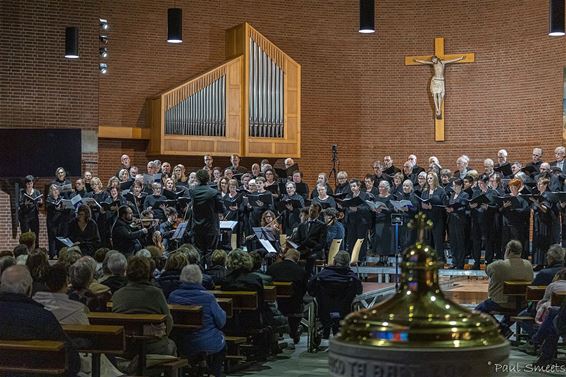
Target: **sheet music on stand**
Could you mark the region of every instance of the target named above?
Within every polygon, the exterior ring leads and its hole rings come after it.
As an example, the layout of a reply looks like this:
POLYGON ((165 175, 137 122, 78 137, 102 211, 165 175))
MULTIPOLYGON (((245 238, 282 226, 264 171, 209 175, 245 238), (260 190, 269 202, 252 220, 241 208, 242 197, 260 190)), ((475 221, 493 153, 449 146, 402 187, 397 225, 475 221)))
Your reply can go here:
POLYGON ((259 227, 253 227, 252 229, 261 245, 265 248, 268 253, 277 253, 277 251, 271 243, 271 242, 276 240, 272 232, 267 230, 265 229, 267 228, 259 227))
POLYGON ((180 223, 177 227, 172 237, 172 239, 182 239, 188 225, 188 221, 187 221, 180 223))
POLYGON ((233 231, 236 226, 238 222, 236 221, 220 221, 219 223, 221 231, 222 230, 228 230, 233 231))

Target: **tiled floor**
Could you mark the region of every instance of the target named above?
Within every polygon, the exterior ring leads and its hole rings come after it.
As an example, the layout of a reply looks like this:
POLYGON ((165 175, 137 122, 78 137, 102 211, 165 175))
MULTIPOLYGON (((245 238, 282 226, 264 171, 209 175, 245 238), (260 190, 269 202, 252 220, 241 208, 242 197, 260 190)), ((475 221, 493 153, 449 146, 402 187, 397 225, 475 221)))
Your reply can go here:
MULTIPOLYGON (((328 377, 327 356, 326 352, 310 353, 306 353, 306 337, 303 337, 297 346, 295 351, 285 351, 275 360, 270 361, 260 366, 256 366, 234 374, 230 374, 230 376, 285 377, 328 377)), ((566 366, 563 366, 561 373, 558 369, 555 373, 544 373, 534 372, 530 366, 537 358, 515 350, 512 350, 509 365, 509 372, 508 377, 525 377, 562 376, 566 375, 566 366)))

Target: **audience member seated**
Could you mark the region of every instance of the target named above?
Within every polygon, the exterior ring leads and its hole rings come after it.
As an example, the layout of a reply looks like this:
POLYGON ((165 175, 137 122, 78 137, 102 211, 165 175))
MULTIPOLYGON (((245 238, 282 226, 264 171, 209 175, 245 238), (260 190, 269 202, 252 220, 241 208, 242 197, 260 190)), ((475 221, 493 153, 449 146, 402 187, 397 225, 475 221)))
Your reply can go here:
POLYGON ((253 261, 249 254, 239 249, 235 249, 227 255, 227 264, 228 272, 224 281, 220 288, 225 291, 252 291, 257 293, 258 297, 258 303, 259 307, 257 312, 250 312, 242 313, 238 318, 240 321, 238 328, 233 330, 241 331, 247 328, 261 328, 268 325, 271 321, 270 317, 271 313, 267 304, 264 300, 264 293, 263 284, 260 278, 256 275, 251 273, 253 266, 253 261))
POLYGON ((16 258, 17 264, 25 265, 29 252, 30 249, 24 244, 20 244, 15 247, 13 251, 14 256, 15 260, 16 258))
POLYGON ((211 276, 215 285, 221 285, 225 278, 227 272, 226 267, 226 261, 227 255, 226 251, 220 249, 216 249, 211 255, 210 262, 210 266, 206 271, 205 269, 205 274, 211 276))
POLYGON ((63 264, 58 263, 49 267, 46 272, 45 283, 48 290, 39 292, 33 295, 33 299, 40 303, 56 317, 59 323, 64 324, 89 324, 87 316, 89 310, 87 306, 76 300, 69 299, 67 292, 69 283, 66 270, 63 264))
POLYGON ((264 261, 262 255, 257 251, 253 251, 249 253, 249 254, 252 259, 253 265, 252 270, 252 274, 257 275, 261 279, 263 286, 267 286, 272 285, 273 280, 272 276, 269 275, 262 272, 261 269, 264 261))
POLYGON ((293 294, 291 298, 278 298, 277 301, 279 310, 287 317, 289 325, 289 334, 295 345, 300 341, 300 334, 299 330, 300 322, 303 316, 303 298, 306 292, 307 282, 307 276, 304 267, 298 264, 300 257, 300 253, 294 249, 289 249, 286 253, 282 261, 270 265, 267 271, 267 275, 271 276, 274 281, 285 281, 293 283, 293 294))
MULTIPOLYGON (((187 258, 188 264, 194 264, 200 266, 202 272, 201 255, 195 247, 191 247, 184 252, 187 258)), ((215 290, 215 285, 212 277, 208 275, 203 273, 203 280, 202 285, 208 290, 215 290)))
POLYGON ((94 281, 94 269, 91 262, 87 259, 81 258, 70 267, 69 271, 69 275, 71 286, 68 296, 72 300, 78 301, 84 304, 92 311, 106 311, 106 304, 111 298, 111 296, 109 288, 94 281), (94 285, 95 290, 90 289, 94 285))
POLYGON ((36 251, 32 252, 28 257, 25 264, 28 269, 29 270, 33 280, 32 291, 32 297, 36 292, 43 291, 48 291, 45 281, 46 274, 49 267, 49 263, 48 259, 47 252, 44 252, 40 249, 36 249, 36 251))
POLYGON ((563 302, 560 308, 551 307, 546 318, 545 318, 532 340, 534 344, 540 346, 540 357, 534 364, 538 366, 546 366, 552 363, 554 358, 556 357, 558 342, 560 337, 566 337, 566 302, 563 302))
POLYGON ((78 353, 71 348, 71 344, 60 325, 55 316, 40 304, 30 298, 33 280, 26 266, 12 266, 3 271, 0 281, 0 338, 4 340, 52 340, 65 342, 67 346, 68 370, 67 376, 76 376, 80 369, 80 362, 78 353))
POLYGON ((555 276, 564 266, 565 250, 559 244, 555 244, 550 246, 546 255, 546 266, 541 270, 537 273, 533 281, 533 285, 548 285, 554 280, 555 276))
MULTIPOLYGON (((67 297, 68 279, 65 266, 59 263, 48 268, 45 278, 45 283, 49 291, 45 292, 39 292, 34 295, 33 299, 41 304, 54 315, 60 324, 79 324, 88 325, 89 321, 87 316, 89 309, 83 304, 77 301, 71 300, 67 297)), ((122 375, 110 362, 103 354, 101 360, 101 375, 105 377, 113 377, 122 375)), ((90 375, 91 371, 91 360, 90 355, 80 354, 81 360, 81 375, 90 375)))
MULTIPOLYGON (((534 276, 533 267, 529 261, 521 258, 522 246, 520 242, 516 240, 512 240, 507 243, 505 253, 504 260, 498 260, 489 264, 486 269, 486 273, 489 278, 488 295, 488 299, 479 304, 475 309, 481 312, 488 313, 503 311, 508 311, 514 308, 516 304, 512 298, 503 294, 504 282, 516 280, 528 281, 532 281, 534 276)), ((501 330, 503 334, 507 336, 511 335, 508 325, 505 320, 501 325, 501 330)))
POLYGON ((0 257, 0 276, 3 271, 4 271, 9 267, 15 265, 16 265, 16 260, 13 256, 7 255, 5 256, 0 257))
POLYGON ((321 347, 328 347, 330 332, 335 336, 339 330, 340 320, 352 311, 351 307, 355 296, 363 292, 362 283, 350 267, 350 256, 348 252, 344 251, 339 251, 334 258, 334 264, 325 268, 309 282, 308 287, 309 294, 317 299, 318 307, 318 315, 321 321, 323 328, 321 347))
POLYGON ((95 274, 95 278, 100 281, 103 278, 104 274, 103 269, 103 265, 106 260, 107 263, 107 256, 111 251, 116 252, 118 251, 114 250, 110 250, 109 248, 101 247, 96 250, 94 254, 94 258, 97 263, 97 266, 95 274))
POLYGON ((203 323, 201 328, 197 331, 184 334, 182 349, 184 354, 192 356, 204 353, 209 356, 209 371, 216 377, 222 376, 221 372, 225 353, 225 344, 224 335, 221 330, 224 326, 226 322, 226 314, 219 306, 214 295, 206 291, 202 284, 202 273, 200 269, 197 265, 187 265, 182 270, 180 276, 181 283, 178 289, 174 290, 169 296, 168 302, 171 304, 188 305, 197 305, 202 306, 203 317, 202 319, 203 323))
POLYGON ((178 251, 171 254, 170 255, 165 265, 164 269, 156 280, 157 284, 163 292, 166 298, 168 298, 171 292, 179 288, 181 284, 180 279, 182 269, 188 264, 186 256, 181 252, 178 251))
POLYGON ((130 258, 128 262, 126 275, 128 282, 126 286, 116 292, 113 297, 113 306, 112 311, 118 313, 133 313, 156 314, 162 314, 166 315, 166 322, 162 329, 154 329, 153 335, 159 336, 157 340, 147 343, 147 353, 154 354, 176 355, 176 346, 174 342, 167 337, 172 329, 173 321, 165 298, 162 291, 150 283, 151 275, 150 259, 136 256, 130 258))
POLYGON ((107 261, 107 268, 109 273, 110 271, 110 276, 107 276, 100 282, 105 286, 109 287, 111 294, 113 294, 118 290, 123 287, 127 284, 127 280, 125 276, 127 267, 127 261, 126 257, 122 254, 118 252, 113 252, 110 256, 107 261))

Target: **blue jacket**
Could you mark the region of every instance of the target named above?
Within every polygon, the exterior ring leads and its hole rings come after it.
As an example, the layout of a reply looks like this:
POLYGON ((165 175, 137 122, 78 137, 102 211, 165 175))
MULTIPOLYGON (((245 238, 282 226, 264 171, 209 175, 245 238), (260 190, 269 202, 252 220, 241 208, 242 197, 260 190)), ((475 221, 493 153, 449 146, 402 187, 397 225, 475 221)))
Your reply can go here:
POLYGON ((532 285, 549 285, 553 280, 555 276, 563 267, 561 263, 557 263, 547 267, 539 271, 536 275, 533 281, 532 285))
POLYGON ((224 334, 221 330, 224 326, 226 322, 226 313, 219 306, 214 295, 206 291, 202 285, 198 284, 181 283, 180 287, 172 292, 169 296, 168 302, 171 304, 186 305, 198 305, 202 306, 203 312, 203 324, 200 330, 188 333, 184 335, 184 347, 187 354, 190 355, 196 354, 201 352, 214 353, 221 351, 225 346, 224 334))

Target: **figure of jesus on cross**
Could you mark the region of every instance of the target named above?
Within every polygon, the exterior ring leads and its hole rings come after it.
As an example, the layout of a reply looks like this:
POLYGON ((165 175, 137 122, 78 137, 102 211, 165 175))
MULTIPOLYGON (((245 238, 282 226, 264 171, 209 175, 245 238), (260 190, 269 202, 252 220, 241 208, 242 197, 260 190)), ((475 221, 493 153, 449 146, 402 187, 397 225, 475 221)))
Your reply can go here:
POLYGON ((444 141, 444 119, 445 75, 445 68, 447 64, 456 63, 471 63, 475 61, 475 53, 445 54, 444 47, 444 38, 440 37, 436 37, 434 41, 434 55, 409 56, 405 56, 405 65, 431 65, 434 71, 430 84, 430 90, 434 104, 435 136, 435 141, 444 141))
POLYGON ((434 101, 435 109, 435 113, 436 119, 443 119, 442 109, 442 105, 444 100, 445 93, 444 74, 445 65, 459 61, 465 58, 463 56, 453 59, 447 60, 443 60, 434 55, 430 61, 422 60, 414 58, 414 61, 423 64, 432 65, 434 70, 434 74, 431 79, 430 90, 434 101))

